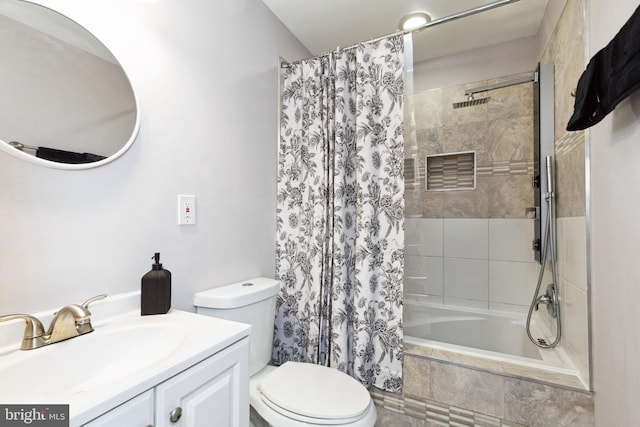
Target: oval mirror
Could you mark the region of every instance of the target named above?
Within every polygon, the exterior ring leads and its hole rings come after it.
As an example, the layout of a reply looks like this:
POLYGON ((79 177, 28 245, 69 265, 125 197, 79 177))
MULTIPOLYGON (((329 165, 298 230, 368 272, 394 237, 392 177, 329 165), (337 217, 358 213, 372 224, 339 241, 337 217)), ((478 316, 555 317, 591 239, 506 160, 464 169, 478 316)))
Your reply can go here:
POLYGON ((139 125, 137 100, 127 76, 115 57, 98 39, 74 21, 48 8, 22 0, 0 0, 0 7, 0 100, 0 149, 27 161, 44 166, 63 169, 83 169, 103 165, 122 155, 134 141, 139 125))

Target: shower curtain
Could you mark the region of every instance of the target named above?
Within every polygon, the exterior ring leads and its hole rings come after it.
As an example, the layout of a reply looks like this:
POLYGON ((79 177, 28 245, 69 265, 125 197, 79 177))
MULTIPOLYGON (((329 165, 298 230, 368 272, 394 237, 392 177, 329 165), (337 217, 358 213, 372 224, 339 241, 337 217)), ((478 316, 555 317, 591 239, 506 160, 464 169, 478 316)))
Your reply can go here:
POLYGON ((282 284, 277 300, 273 361, 277 365, 289 360, 316 363, 337 368, 351 375, 366 385, 400 393, 402 386, 402 284, 404 264, 403 100, 404 46, 402 36, 395 36, 292 64, 286 71, 283 88, 278 162, 276 275, 282 284))

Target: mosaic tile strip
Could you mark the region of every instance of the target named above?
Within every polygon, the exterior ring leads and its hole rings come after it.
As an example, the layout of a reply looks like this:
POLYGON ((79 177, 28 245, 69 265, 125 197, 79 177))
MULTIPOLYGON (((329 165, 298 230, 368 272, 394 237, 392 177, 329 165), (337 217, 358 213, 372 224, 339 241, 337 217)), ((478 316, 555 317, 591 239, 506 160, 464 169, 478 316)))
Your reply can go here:
POLYGON ((473 189, 475 186, 475 153, 471 152, 462 153, 440 154, 426 157, 427 190, 473 189))
POLYGON ((417 164, 417 159, 414 157, 405 157, 404 162, 404 178, 405 188, 415 188, 417 185, 416 179, 416 175, 418 171, 417 164))
POLYGON ((560 156, 568 153, 577 147, 585 144, 585 140, 584 131, 578 132, 567 132, 562 135, 555 143, 555 147, 556 155, 560 156))
POLYGON ((420 420, 425 420, 426 418, 427 403, 423 401, 418 400, 405 396, 404 399, 405 400, 404 407, 404 413, 407 415, 420 420))
MULTIPOLYGON (((512 161, 496 162, 492 164, 478 165, 476 167, 476 176, 481 176, 485 177, 490 176, 519 175, 533 175, 534 165, 533 161, 522 160, 524 161, 512 161)), ((425 169, 424 165, 416 165, 411 172, 411 177, 418 185, 422 182, 424 182, 424 173, 425 169)), ((405 185, 410 182, 405 175, 405 185)), ((405 168, 407 168, 407 159, 405 159, 405 168)))
POLYGON ((482 427, 501 427, 501 423, 504 427, 505 424, 496 418, 476 413, 474 417, 475 426, 482 427))
POLYGON ((396 413, 400 416, 408 416, 417 420, 426 421, 428 426, 459 427, 526 427, 521 425, 508 422, 501 419, 461 408, 426 399, 422 400, 404 395, 398 395, 380 390, 372 387, 370 391, 372 398, 377 407, 396 413))
POLYGON ((525 161, 512 161, 494 162, 493 164, 478 166, 476 172, 478 176, 487 176, 510 175, 532 175, 534 167, 533 161, 525 161))
POLYGON ((452 426, 467 427, 474 427, 474 412, 472 411, 454 407, 450 407, 450 423, 452 426))
POLYGON ((442 423, 448 426, 450 417, 449 407, 445 405, 440 405, 433 402, 428 402, 426 405, 427 410, 426 415, 426 419, 431 422, 442 423))

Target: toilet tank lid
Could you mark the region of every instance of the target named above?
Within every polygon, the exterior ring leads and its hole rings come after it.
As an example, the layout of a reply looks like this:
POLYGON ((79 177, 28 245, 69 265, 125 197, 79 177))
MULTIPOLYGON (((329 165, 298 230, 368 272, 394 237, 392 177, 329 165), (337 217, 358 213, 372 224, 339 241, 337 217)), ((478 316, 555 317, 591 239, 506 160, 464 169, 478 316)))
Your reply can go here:
POLYGON ((194 304, 196 307, 220 309, 228 309, 242 307, 248 305, 273 297, 279 291, 279 281, 274 279, 260 277, 219 287, 204 291, 199 292, 194 295, 194 304))

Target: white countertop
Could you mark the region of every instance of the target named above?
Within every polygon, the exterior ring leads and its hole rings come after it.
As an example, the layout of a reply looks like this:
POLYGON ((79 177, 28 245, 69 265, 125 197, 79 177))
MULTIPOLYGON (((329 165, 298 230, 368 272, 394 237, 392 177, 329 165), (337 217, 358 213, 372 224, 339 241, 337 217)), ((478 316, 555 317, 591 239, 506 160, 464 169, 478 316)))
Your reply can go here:
POLYGON ((119 310, 109 303, 109 297, 101 306, 91 307, 94 331, 88 334, 33 350, 21 351, 15 346, 0 348, 0 404, 70 404, 70 426, 79 426, 248 336, 250 331, 249 325, 176 310, 163 315, 141 316, 139 306, 139 293, 126 294, 126 304, 121 304, 124 299, 112 298, 124 310, 119 310), (131 310, 132 305, 138 306, 135 310, 131 310), (100 314, 108 315, 101 319, 100 314))

